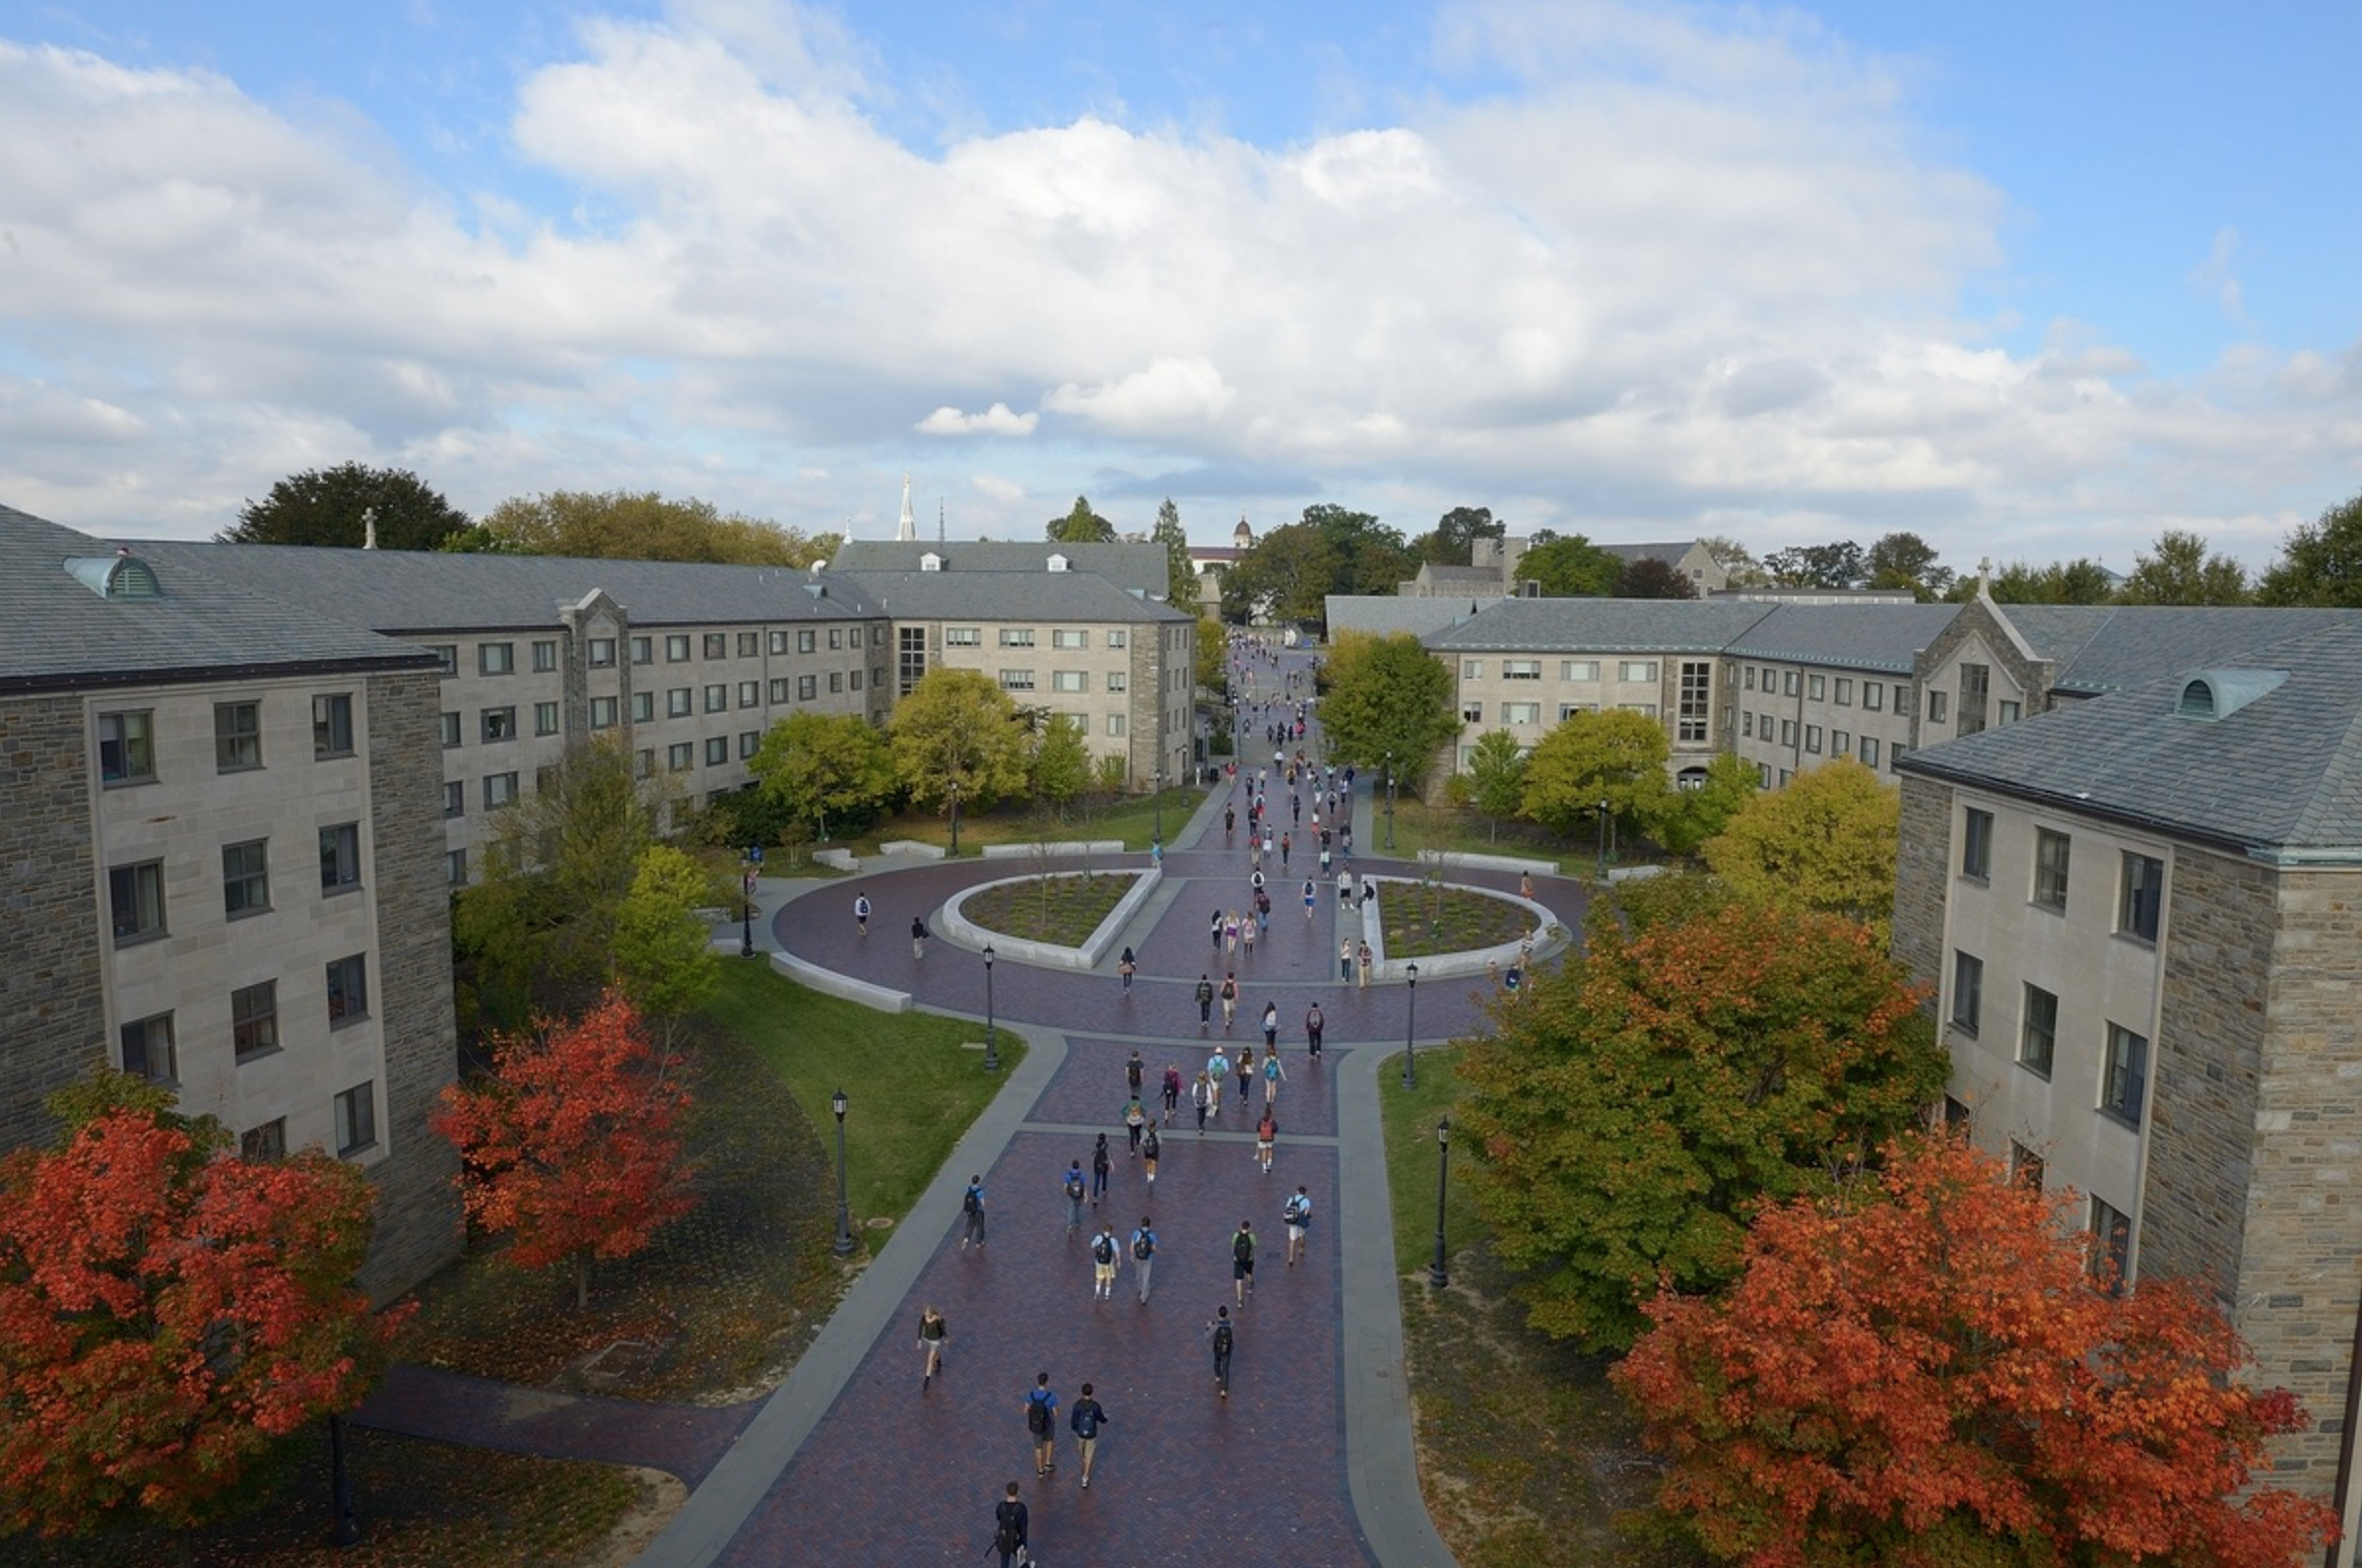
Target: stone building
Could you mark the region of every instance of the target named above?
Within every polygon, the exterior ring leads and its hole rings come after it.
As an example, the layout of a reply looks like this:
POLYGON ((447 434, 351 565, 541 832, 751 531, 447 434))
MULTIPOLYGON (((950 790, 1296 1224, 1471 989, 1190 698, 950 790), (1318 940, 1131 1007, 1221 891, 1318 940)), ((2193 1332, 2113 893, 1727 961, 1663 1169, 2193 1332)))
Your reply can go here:
POLYGON ((42 1099, 103 1062, 172 1086, 186 1112, 216 1116, 258 1157, 315 1144, 365 1168, 378 1191, 378 1227, 363 1284, 380 1297, 398 1292, 455 1254, 460 1239, 451 1148, 425 1122, 455 1065, 434 659, 422 650, 287 607, 181 562, 159 560, 0 506, 0 862, 10 869, 5 921, 0 923, 0 1147, 48 1142, 55 1134, 42 1099))
MULTIPOLYGON (((1894 950, 1936 992, 1935 1011, 1952 1057, 1951 1111, 2027 1179, 2080 1194, 2086 1224, 2128 1281, 2171 1274, 2208 1280, 2255 1353, 2258 1380, 2294 1388, 2314 1417, 2313 1429, 2276 1446, 2278 1478, 2335 1504, 2346 1535, 2332 1561, 2350 1564, 2362 1508, 2350 1441, 2362 1396, 2354 1354, 2362 1323, 2362 617, 2331 613, 2191 617, 2156 651, 2186 650, 2173 672, 1913 752, 1901 765, 1903 853, 1898 875, 1894 950)), ((1958 672, 1982 654, 2008 669, 2005 689, 2036 690, 2058 680, 1979 633, 1930 653, 1953 677, 1948 707, 1956 728, 1963 715, 1958 672)))

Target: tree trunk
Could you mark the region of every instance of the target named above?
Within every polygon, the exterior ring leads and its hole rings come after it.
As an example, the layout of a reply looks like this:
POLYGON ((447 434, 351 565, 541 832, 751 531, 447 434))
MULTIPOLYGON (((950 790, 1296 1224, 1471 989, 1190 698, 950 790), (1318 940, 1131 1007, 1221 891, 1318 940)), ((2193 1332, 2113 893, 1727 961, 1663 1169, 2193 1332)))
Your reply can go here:
POLYGON ((574 1261, 577 1311, 587 1311, 591 1265, 591 1258, 587 1252, 576 1253, 574 1261))

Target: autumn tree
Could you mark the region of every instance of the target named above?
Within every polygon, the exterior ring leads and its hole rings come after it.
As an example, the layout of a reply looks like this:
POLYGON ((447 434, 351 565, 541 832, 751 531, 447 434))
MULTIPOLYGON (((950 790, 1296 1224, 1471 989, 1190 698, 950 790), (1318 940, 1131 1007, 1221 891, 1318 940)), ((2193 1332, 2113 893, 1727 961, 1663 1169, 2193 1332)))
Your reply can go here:
POLYGON ((2284 543, 2282 556, 2267 569, 2258 587, 2257 601, 2268 606, 2362 607, 2362 493, 2324 511, 2315 523, 2299 526, 2284 543))
POLYGON ((529 1272, 571 1264, 577 1309, 587 1306, 593 1261, 627 1258, 645 1249, 657 1229, 693 1208, 692 1175, 675 1128, 689 1103, 679 1056, 655 1048, 630 1001, 613 990, 574 1023, 544 1020, 531 1030, 494 1039, 492 1073, 467 1083, 447 1086, 430 1125, 462 1154, 461 1192, 470 1219, 490 1233, 513 1235, 510 1259, 529 1272))
POLYGON ((946 807, 956 783, 961 801, 978 808, 1023 793, 1027 783, 1028 732, 1012 699, 990 678, 977 671, 939 667, 929 672, 895 707, 889 720, 888 741, 899 781, 914 800, 929 807, 946 807))
POLYGON ((1074 544, 1110 543, 1117 537, 1113 523, 1095 512, 1085 496, 1078 495, 1074 507, 1065 516, 1051 520, 1046 526, 1047 538, 1053 542, 1074 544))
POLYGON ((505 500, 485 517, 473 536, 454 540, 445 548, 558 556, 801 567, 832 557, 841 537, 830 532, 809 537, 799 530, 733 513, 724 515, 711 503, 695 498, 670 499, 655 491, 558 491, 505 500))
POLYGON ((1519 579, 1537 581, 1542 594, 1551 597, 1606 597, 1612 593, 1626 565, 1621 556, 1578 535, 1559 537, 1535 545, 1520 557, 1515 571, 1519 579))
POLYGON ((1051 811, 1062 812, 1084 793, 1093 782, 1093 768, 1082 721, 1069 713, 1050 713, 1033 738, 1028 766, 1030 788, 1037 802, 1051 811))
POLYGON ((862 715, 798 710, 766 731, 749 766, 763 793, 820 839, 828 836, 831 818, 840 833, 857 829, 892 801, 900 785, 886 738, 862 715))
POLYGON ((2257 1389, 2239 1375, 2248 1354, 2218 1310, 2187 1282, 2147 1278, 2122 1295, 2094 1273, 2073 1196, 2011 1181, 1998 1159, 1940 1134, 1892 1143, 1875 1169, 1765 1209, 1750 1226, 1738 1281, 1718 1300, 1666 1291, 1648 1307, 1653 1326, 1611 1375, 1639 1412, 1645 1442, 1668 1459, 1659 1506, 1710 1557, 1760 1568, 1867 1563, 2022 1568, 2149 1562, 2227 1568, 2279 1568, 2311 1557, 2334 1530, 2329 1508, 2258 1483, 2271 1437, 2302 1429, 2306 1417, 2286 1389, 2257 1389))
POLYGON ((710 996, 719 980, 720 961, 713 948, 711 932, 699 909, 735 903, 741 893, 685 852, 664 843, 644 849, 616 917, 613 952, 615 979, 622 992, 645 1014, 661 1020, 668 1033, 710 996))
POLYGON ((1694 600, 1699 597, 1695 585, 1673 564, 1653 556, 1641 556, 1626 563, 1617 578, 1613 590, 1614 597, 1630 599, 1694 600))
POLYGON ((327 469, 307 471, 277 481, 262 501, 246 500, 235 524, 216 537, 225 543, 361 548, 373 520, 377 549, 430 551, 470 527, 470 518, 409 470, 373 468, 354 461, 327 469))
POLYGON ((1410 633, 1376 634, 1341 632, 1327 658, 1320 711, 1330 761, 1375 771, 1391 758, 1395 776, 1415 791, 1438 751, 1457 737, 1463 725, 1453 705, 1452 674, 1410 633))
POLYGON ((1579 823, 1596 820, 1603 802, 1609 817, 1652 829, 1673 809, 1673 791, 1665 772, 1671 745, 1658 721, 1633 711, 1604 712, 1577 711, 1548 731, 1529 754, 1521 812, 1562 837, 1571 835, 1579 823))
POLYGON ((1165 549, 1168 580, 1167 604, 1195 617, 1201 611, 1196 572, 1189 555, 1189 543, 1176 503, 1168 496, 1160 504, 1150 532, 1150 541, 1165 549))
POLYGON ((1464 774, 1469 802, 1487 821, 1490 839, 1497 840, 1499 821, 1519 814, 1523 803, 1527 765, 1526 753, 1510 731, 1493 729, 1479 736, 1471 751, 1464 774))
POLYGON ((2123 603, 2133 605, 2245 605, 2253 600, 2244 565, 2229 556, 2208 554, 2207 541, 2194 533, 2169 529, 2160 535, 2150 553, 2138 556, 2118 593, 2123 603))
POLYGON ((1785 787, 1755 794, 1702 849, 1707 865, 1741 893, 1768 903, 1837 915, 1869 925, 1883 942, 1891 930, 1899 837, 1899 792, 1881 783, 1873 770, 1851 758, 1836 758, 1795 776, 1785 787))
POLYGON ((1491 1027, 1463 1046, 1461 1124, 1483 1150, 1476 1195, 1533 1327, 1603 1349, 1629 1344, 1662 1278, 1683 1294, 1717 1289, 1738 1273, 1745 1221, 1755 1204, 1819 1190, 1832 1166, 1900 1133, 1941 1091, 1948 1068, 1904 971, 1855 923, 1710 899, 1703 914, 1626 931, 1605 899, 1588 926, 1587 953, 1530 987, 1524 1002, 1495 1008, 1491 1027))
POLYGON ((1708 762, 1704 778, 1697 788, 1678 791, 1675 806, 1660 822, 1658 832, 1665 847, 1677 855, 1695 854, 1701 845, 1723 832, 1733 818, 1754 799, 1760 786, 1755 766, 1730 751, 1721 751, 1708 762))
POLYGON ((353 1280, 368 1250, 372 1198, 361 1169, 311 1148, 277 1161, 246 1161, 230 1150, 218 1124, 174 1115, 164 1093, 127 1075, 105 1074, 49 1103, 66 1128, 55 1148, 19 1150, 0 1162, 0 1535, 30 1529, 65 1535, 136 1516, 178 1530, 222 1513, 265 1451, 320 1416, 353 1408, 373 1381, 401 1313, 373 1317, 353 1280))

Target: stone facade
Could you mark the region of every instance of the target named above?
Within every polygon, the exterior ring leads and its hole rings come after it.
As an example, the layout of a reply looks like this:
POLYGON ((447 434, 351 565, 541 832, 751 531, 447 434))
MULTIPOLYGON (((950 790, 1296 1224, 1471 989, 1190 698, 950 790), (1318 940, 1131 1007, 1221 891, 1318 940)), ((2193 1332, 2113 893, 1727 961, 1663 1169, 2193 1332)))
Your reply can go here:
POLYGON ((46 1096, 108 1059, 107 1026, 93 890, 98 883, 91 823, 91 760, 80 698, 53 693, 0 700, 0 1149, 49 1143, 57 1131, 42 1103, 46 1096))
POLYGON ((1901 782, 1897 882, 1891 953, 1912 974, 1930 986, 1923 1012, 1934 1018, 1936 1002, 1933 980, 1939 972, 1944 946, 1946 869, 1949 862, 1953 791, 1938 781, 1906 775, 1901 782))

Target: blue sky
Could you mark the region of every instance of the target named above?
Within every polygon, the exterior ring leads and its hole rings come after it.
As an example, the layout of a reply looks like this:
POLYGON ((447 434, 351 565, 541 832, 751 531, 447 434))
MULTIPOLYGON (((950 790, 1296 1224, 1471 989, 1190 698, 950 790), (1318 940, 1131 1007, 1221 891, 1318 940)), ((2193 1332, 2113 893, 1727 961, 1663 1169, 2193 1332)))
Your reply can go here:
POLYGON ((1757 549, 1913 528, 1954 562, 2097 555, 2120 569, 2168 526, 2262 565, 2290 527, 2362 488, 2362 206, 2349 198, 2362 131, 2347 75, 2362 51, 2362 9, 2342 5, 1750 8, 1637 4, 787 6, 756 0, 314 7, 92 2, 0 16, 0 138, 32 154, 0 163, 0 499, 98 532, 205 535, 284 473, 353 458, 413 468, 470 510, 549 489, 654 489, 811 528, 890 529, 903 472, 954 533, 1030 534, 1083 490, 1122 527, 1144 527, 1167 493, 1202 540, 1340 501, 1416 533, 1457 503, 1609 541, 1730 533, 1757 549))

